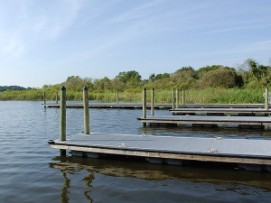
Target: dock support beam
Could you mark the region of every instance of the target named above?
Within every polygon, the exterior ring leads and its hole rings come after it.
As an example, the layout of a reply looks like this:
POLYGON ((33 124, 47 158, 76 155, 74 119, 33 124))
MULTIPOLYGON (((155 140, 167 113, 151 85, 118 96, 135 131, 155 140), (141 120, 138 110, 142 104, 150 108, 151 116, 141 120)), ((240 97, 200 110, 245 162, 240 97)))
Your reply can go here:
POLYGON ((174 108, 178 109, 179 107, 179 89, 176 89, 176 107, 174 108))
POLYGON ((154 105, 155 101, 154 103, 155 97, 155 92, 154 88, 152 88, 151 93, 151 116, 154 116, 154 105))
POLYGON ((89 107, 88 94, 88 90, 87 86, 84 86, 83 91, 83 96, 84 112, 84 133, 86 134, 90 134, 89 121, 89 107))
MULTIPOLYGON (((66 141, 66 89, 63 85, 61 89, 60 102, 60 141, 66 141)), ((60 150, 60 156, 66 156, 66 150, 60 150)))
POLYGON ((185 96, 185 90, 182 90, 182 105, 185 105, 185 98, 186 94, 185 96))

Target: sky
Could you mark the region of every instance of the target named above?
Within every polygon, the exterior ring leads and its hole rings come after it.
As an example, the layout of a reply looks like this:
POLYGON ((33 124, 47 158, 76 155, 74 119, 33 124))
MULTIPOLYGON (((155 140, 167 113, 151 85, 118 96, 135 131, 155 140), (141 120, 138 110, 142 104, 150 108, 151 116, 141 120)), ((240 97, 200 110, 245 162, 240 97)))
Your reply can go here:
POLYGON ((271 66, 271 0, 265 0, 7 0, 0 0, 0 86, 9 85, 18 85, 26 87, 41 87, 46 84, 55 84, 63 82, 70 76, 79 76, 83 78, 99 79, 105 77, 114 78, 119 72, 134 70, 140 73, 143 79, 147 79, 151 74, 172 73, 183 66, 191 66, 195 69, 208 65, 225 65, 237 68, 248 58, 254 58, 258 63, 271 66))

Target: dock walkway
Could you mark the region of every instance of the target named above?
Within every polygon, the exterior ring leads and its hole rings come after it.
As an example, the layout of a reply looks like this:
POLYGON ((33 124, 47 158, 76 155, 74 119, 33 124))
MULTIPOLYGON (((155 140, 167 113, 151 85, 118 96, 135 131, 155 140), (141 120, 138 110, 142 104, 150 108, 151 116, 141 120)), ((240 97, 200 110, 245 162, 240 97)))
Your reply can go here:
POLYGON ((80 133, 72 136, 66 141, 61 141, 57 140, 49 141, 50 146, 55 149, 68 150, 75 152, 80 152, 86 156, 93 156, 93 153, 98 155, 101 154, 127 156, 150 158, 155 158, 164 160, 182 160, 210 162, 247 164, 266 165, 271 165, 271 139, 237 139, 217 137, 213 138, 191 137, 160 136, 144 135, 119 134, 95 133, 88 135, 80 133))
MULTIPOLYGON (((89 108, 106 109, 142 109, 142 104, 140 103, 89 103, 89 108)), ((155 103, 154 108, 158 110, 161 109, 171 109, 172 107, 171 105, 167 104, 156 104, 155 103)), ((83 104, 79 103, 67 103, 66 106, 66 108, 83 108, 83 104)), ((50 108, 60 108, 60 105, 58 104, 48 103, 50 104, 46 104, 45 107, 50 108)), ((151 107, 150 103, 149 105, 148 103, 147 108, 150 109, 151 107)))
POLYGON ((169 111, 174 115, 241 115, 239 116, 246 115, 252 115, 250 116, 257 115, 263 115, 267 116, 271 114, 271 110, 267 110, 263 108, 179 108, 175 109, 170 109, 169 111))
POLYGON ((220 126, 218 125, 229 126, 236 125, 240 127, 248 126, 253 127, 260 127, 262 128, 266 126, 271 124, 271 119, 270 117, 260 116, 210 116, 201 116, 186 115, 182 116, 151 116, 144 118, 143 117, 137 118, 139 121, 145 124, 152 125, 157 125, 161 124, 166 125, 176 125, 176 126, 181 124, 200 125, 215 125, 220 126))
MULTIPOLYGON (((225 104, 209 103, 204 103, 202 104, 180 104, 179 103, 178 108, 264 108, 265 106, 265 105, 261 103, 247 104, 225 104)), ((271 105, 268 106, 271 107, 271 105)))

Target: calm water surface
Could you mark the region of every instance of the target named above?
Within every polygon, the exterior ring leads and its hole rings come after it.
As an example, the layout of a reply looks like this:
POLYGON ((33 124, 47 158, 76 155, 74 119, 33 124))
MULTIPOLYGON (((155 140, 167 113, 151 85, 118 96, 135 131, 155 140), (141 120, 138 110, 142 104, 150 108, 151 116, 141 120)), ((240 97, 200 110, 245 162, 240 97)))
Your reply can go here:
MULTIPOLYGON (((155 165, 147 163, 115 160, 91 159, 72 157, 60 158, 58 150, 52 149, 47 145, 48 140, 58 138, 59 109, 44 109, 40 102, 8 102, 0 102, 0 202, 113 202, 246 202, 271 202, 271 174, 227 169, 214 169, 198 167, 155 165)), ((100 110, 90 109, 91 121, 90 126, 92 131, 99 132, 164 135, 183 136, 199 136, 262 137, 270 138, 269 132, 222 129, 209 129, 173 128, 169 129, 161 128, 142 128, 135 118, 141 115, 141 110, 100 110)), ((83 131, 83 109, 67 109, 67 134, 69 135, 83 131)), ((158 114, 167 114, 167 111, 159 111, 158 114)))

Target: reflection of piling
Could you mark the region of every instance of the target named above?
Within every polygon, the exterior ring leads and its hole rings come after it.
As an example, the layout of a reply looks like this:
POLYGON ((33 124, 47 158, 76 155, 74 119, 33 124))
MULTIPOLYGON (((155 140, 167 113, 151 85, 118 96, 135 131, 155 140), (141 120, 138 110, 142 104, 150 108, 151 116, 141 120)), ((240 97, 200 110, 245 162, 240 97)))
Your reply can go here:
POLYGON ((154 116, 154 104, 155 96, 155 92, 154 88, 152 88, 151 93, 151 116, 154 116))
MULTIPOLYGON (((66 141, 66 89, 63 85, 61 89, 60 102, 60 141, 66 141)), ((66 154, 66 150, 60 150, 60 152, 61 156, 65 156, 66 154)))
POLYGON ((61 171, 63 172, 64 182, 62 189, 61 196, 61 203, 65 203, 69 202, 69 198, 68 194, 70 193, 70 182, 71 182, 66 173, 67 172, 61 171))
POLYGON ((88 93, 88 88, 85 86, 84 85, 83 92, 83 96, 84 112, 84 132, 85 134, 89 134, 90 133, 89 122, 89 108, 88 93))

